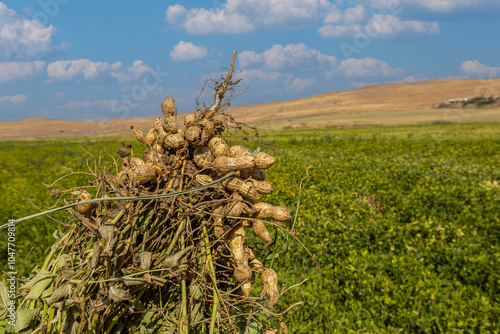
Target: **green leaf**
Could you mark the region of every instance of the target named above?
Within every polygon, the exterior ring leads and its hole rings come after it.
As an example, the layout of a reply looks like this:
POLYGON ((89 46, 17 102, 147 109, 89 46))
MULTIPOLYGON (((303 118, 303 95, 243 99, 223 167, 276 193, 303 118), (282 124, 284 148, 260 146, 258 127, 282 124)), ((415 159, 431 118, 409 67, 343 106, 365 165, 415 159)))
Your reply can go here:
POLYGON ((64 233, 58 230, 55 230, 53 234, 53 237, 57 240, 55 241, 59 241, 64 235, 64 233))
POLYGON ((278 258, 279 257, 279 253, 272 253, 268 255, 265 260, 267 261, 278 258))
POLYGON ((31 322, 37 313, 39 311, 36 309, 21 309, 16 312, 16 316, 15 331, 18 332, 24 330, 30 326, 31 322))
POLYGON ((263 333, 262 329, 257 322, 250 322, 247 326, 244 322, 243 325, 243 327, 240 332, 240 334, 261 334, 263 333))
MULTIPOLYGON (((47 272, 43 275, 41 275, 37 278, 36 276, 33 280, 34 281, 29 293, 28 294, 25 298, 29 300, 36 299, 40 297, 47 289, 52 282, 53 280, 53 276, 51 276, 49 272, 47 272)), ((28 284, 32 282, 30 280, 30 282, 28 284)))
POLYGON ((36 282, 42 278, 48 277, 52 275, 51 274, 49 271, 45 270, 40 270, 31 280, 19 288, 23 290, 26 289, 31 289, 31 288, 34 284, 36 282))
POLYGON ((8 296, 8 289, 7 285, 3 282, 0 282, 0 309, 6 309, 10 304, 10 300, 8 296))

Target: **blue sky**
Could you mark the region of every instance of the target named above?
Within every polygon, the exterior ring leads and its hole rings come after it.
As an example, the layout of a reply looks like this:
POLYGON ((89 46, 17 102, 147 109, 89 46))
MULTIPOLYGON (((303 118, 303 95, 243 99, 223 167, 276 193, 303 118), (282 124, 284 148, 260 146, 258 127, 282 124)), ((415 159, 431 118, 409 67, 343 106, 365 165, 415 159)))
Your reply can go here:
POLYGON ((159 115, 161 101, 166 97, 173 97, 180 112, 194 110, 195 101, 205 80, 217 77, 228 66, 233 49, 239 52, 237 63, 238 76, 243 79, 239 93, 248 90, 234 101, 234 105, 285 100, 372 84, 446 78, 490 78, 500 76, 500 0, 338 0, 266 0, 164 1, 26 0, 0 1, 0 122, 14 121, 27 117, 38 117, 74 120, 106 119, 159 115))

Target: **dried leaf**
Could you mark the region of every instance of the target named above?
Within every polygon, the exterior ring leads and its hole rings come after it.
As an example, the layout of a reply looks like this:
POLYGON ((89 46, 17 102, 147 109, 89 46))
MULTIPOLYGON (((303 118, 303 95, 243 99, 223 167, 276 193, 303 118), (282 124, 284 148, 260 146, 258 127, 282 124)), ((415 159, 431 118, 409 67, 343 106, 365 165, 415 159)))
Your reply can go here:
POLYGON ((71 294, 72 292, 72 288, 70 284, 68 283, 58 288, 54 291, 50 297, 46 298, 47 304, 51 305, 63 299, 64 299, 68 298, 71 294))
POLYGON ((128 300, 132 298, 132 296, 128 290, 123 289, 116 286, 111 286, 109 290, 109 296, 113 301, 118 302, 128 300))
POLYGON ((180 261, 187 253, 191 251, 191 250, 194 246, 191 245, 173 255, 170 256, 165 259, 165 266, 168 268, 170 268, 178 265, 180 261))

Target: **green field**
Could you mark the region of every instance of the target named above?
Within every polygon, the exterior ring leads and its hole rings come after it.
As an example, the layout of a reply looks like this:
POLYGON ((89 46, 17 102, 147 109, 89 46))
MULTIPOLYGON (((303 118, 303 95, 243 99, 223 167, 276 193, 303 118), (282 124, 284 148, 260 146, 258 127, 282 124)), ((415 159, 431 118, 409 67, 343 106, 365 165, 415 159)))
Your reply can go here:
MULTIPOLYGON (((309 277, 309 281, 284 295, 277 304, 277 312, 298 301, 305 301, 304 305, 292 309, 285 318, 291 333, 500 333, 500 124, 437 124, 425 126, 273 131, 264 133, 265 139, 279 148, 275 155, 279 159, 268 173, 268 180, 273 184, 275 192, 263 199, 277 205, 286 205, 294 217, 297 206, 299 183, 308 165, 316 167, 304 184, 296 234, 320 263, 318 268, 302 246, 292 240, 290 249, 284 250, 285 239, 280 238, 277 249, 279 256, 273 261, 281 282, 289 286, 309 277)), ((1 222, 38 212, 25 198, 34 194, 32 201, 42 209, 57 204, 42 182, 50 183, 67 172, 63 165, 75 171, 87 171, 85 164, 88 156, 78 146, 83 146, 96 157, 103 148, 112 155, 119 146, 119 139, 86 139, 0 142, 0 182, 1 222)), ((52 242, 52 234, 59 224, 46 218, 38 218, 18 224, 17 233, 17 263, 18 267, 32 247, 36 247, 24 263, 23 272, 28 273, 31 268, 42 261, 52 242)), ((62 180, 62 188, 85 185, 88 176, 77 174, 62 180)), ((0 252, 6 254, 6 233, 2 229, 0 252)), ((1 256, 0 268, 6 268, 6 256, 1 256)), ((64 221, 66 214, 60 213, 53 216, 64 221)))

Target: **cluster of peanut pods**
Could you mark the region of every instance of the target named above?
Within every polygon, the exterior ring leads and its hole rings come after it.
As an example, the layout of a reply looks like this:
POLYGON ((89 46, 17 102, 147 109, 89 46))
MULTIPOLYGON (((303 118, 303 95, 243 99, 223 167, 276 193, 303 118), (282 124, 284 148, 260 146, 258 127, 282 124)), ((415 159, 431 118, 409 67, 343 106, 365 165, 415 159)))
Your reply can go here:
POLYGON ((266 226, 266 220, 271 220, 276 224, 291 220, 290 212, 283 206, 274 206, 265 202, 258 202, 262 196, 273 192, 271 184, 265 181, 266 175, 264 171, 273 165, 275 158, 268 154, 260 152, 253 156, 251 150, 240 145, 229 146, 224 139, 217 136, 223 129, 212 116, 198 118, 193 114, 186 116, 183 129, 178 128, 176 107, 172 98, 166 98, 162 104, 163 117, 155 119, 155 126, 146 134, 134 127, 131 127, 137 140, 146 144, 151 149, 143 154, 144 159, 127 156, 123 159, 123 169, 118 175, 118 182, 124 185, 140 185, 161 181, 166 182, 174 190, 185 181, 180 171, 182 164, 191 161, 191 184, 200 185, 207 185, 231 172, 236 173, 220 183, 227 193, 226 200, 212 208, 213 234, 217 240, 225 240, 228 244, 232 259, 230 264, 234 270, 234 277, 240 285, 240 295, 249 297, 251 290, 251 283, 256 273, 260 274, 269 308, 273 307, 279 296, 277 286, 278 280, 276 272, 272 269, 264 267, 253 249, 247 245, 246 229, 251 229, 255 235, 265 243, 272 243, 271 235, 266 226), (185 158, 170 159, 172 156, 185 158))

